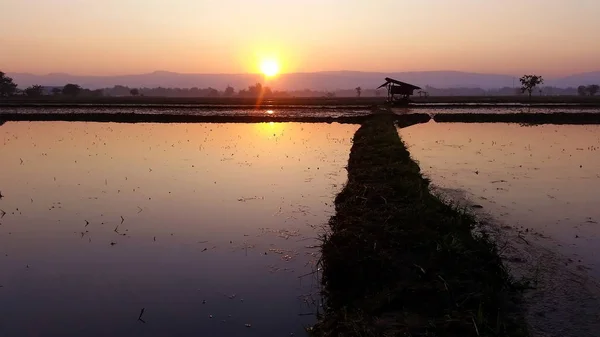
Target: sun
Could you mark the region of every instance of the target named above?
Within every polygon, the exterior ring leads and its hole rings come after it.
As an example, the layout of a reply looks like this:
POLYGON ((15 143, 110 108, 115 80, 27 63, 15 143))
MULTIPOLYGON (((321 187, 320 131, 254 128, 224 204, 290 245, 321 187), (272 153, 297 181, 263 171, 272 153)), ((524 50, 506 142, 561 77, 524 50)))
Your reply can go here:
POLYGON ((270 59, 266 60, 261 61, 260 65, 260 69, 263 74, 268 77, 272 77, 277 75, 279 72, 279 65, 277 61, 270 59))

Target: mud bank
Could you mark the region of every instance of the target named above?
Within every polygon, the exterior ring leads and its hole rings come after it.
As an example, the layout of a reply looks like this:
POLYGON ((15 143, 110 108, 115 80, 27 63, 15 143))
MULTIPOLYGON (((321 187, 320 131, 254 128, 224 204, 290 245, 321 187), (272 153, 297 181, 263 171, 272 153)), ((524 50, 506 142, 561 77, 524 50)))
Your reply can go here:
MULTIPOLYGON (((210 115, 206 116, 198 115, 172 114, 119 113, 30 113, 26 114, 16 113, 0 113, 0 125, 5 122, 10 121, 63 121, 86 122, 108 122, 131 123, 253 123, 276 122, 335 123, 361 124, 370 117, 368 115, 333 117, 303 116, 256 116, 242 115, 238 116, 232 115, 210 115)), ((419 123, 424 123, 430 120, 429 114, 407 114, 405 115, 391 115, 393 120, 397 123, 404 125, 419 123)))
POLYGON ((473 234, 478 224, 472 216, 446 204, 429 191, 429 181, 422 177, 419 167, 410 157, 394 126, 394 115, 375 115, 365 120, 355 135, 348 165, 348 182, 335 200, 336 214, 330 221, 330 231, 323 238, 321 262, 325 311, 312 333, 317 336, 528 336, 519 302, 520 294, 504 269, 495 245, 484 235, 473 234))

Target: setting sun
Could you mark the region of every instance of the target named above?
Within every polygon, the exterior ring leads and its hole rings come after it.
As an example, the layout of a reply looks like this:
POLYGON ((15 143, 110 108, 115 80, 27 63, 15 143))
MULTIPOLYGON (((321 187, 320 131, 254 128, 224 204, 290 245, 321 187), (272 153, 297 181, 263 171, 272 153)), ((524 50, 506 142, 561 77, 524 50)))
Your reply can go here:
POLYGON ((263 60, 260 65, 260 69, 263 74, 268 77, 276 76, 279 72, 279 67, 278 63, 274 60, 270 59, 272 60, 263 60))

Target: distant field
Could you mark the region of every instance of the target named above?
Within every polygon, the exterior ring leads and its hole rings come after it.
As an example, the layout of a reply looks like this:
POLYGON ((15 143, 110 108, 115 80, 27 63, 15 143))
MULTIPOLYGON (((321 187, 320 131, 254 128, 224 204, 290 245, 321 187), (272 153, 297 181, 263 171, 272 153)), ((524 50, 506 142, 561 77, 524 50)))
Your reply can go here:
POLYGON ((49 96, 40 98, 20 98, 15 97, 5 100, 0 100, 0 106, 23 106, 39 104, 66 105, 88 104, 131 105, 192 105, 196 106, 200 105, 205 106, 242 106, 246 107, 259 105, 264 106, 284 106, 288 105, 325 106, 364 106, 384 103, 385 98, 370 97, 360 98, 336 98, 314 97, 292 98, 270 98, 259 101, 255 98, 225 97, 150 97, 146 96, 130 97, 58 97, 49 96))
POLYGON ((416 103, 483 103, 490 104, 494 103, 499 104, 517 103, 526 104, 530 103, 543 104, 589 104, 600 105, 600 96, 532 96, 530 100, 527 96, 432 96, 428 97, 413 97, 412 101, 416 103))
MULTIPOLYGON (((33 106, 42 105, 63 106, 96 105, 176 105, 182 107, 189 106, 226 107, 248 107, 257 106, 257 98, 199 97, 194 98, 176 97, 76 97, 75 98, 47 96, 39 98, 32 98, 16 97, 0 100, 0 106, 33 106)), ((519 104, 554 105, 558 104, 600 107, 600 96, 595 97, 563 96, 533 96, 530 101, 527 96, 448 96, 422 97, 412 97, 413 102, 417 108, 420 104, 433 104, 440 107, 446 104, 450 107, 463 104, 467 106, 492 104, 503 105, 519 104)), ((385 97, 342 97, 336 98, 314 97, 299 97, 297 98, 270 98, 262 100, 259 105, 265 107, 272 106, 282 108, 286 106, 329 107, 366 107, 383 104, 385 97)))

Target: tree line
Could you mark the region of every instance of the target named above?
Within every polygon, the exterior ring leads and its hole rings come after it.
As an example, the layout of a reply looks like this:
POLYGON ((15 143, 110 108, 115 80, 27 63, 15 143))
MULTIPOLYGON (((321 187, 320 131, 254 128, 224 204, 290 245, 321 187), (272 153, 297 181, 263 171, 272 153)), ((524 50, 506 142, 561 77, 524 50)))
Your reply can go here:
MULTIPOLYGON (((274 90, 259 83, 237 91, 232 86, 227 86, 224 90, 220 91, 214 88, 165 88, 161 87, 153 88, 131 88, 127 86, 117 85, 111 88, 91 90, 83 88, 79 85, 71 83, 61 87, 46 87, 39 85, 33 85, 21 90, 13 80, 0 70, 0 97, 6 97, 18 95, 23 95, 29 97, 51 96, 74 97, 96 97, 133 96, 166 97, 256 97, 276 98, 295 97, 378 97, 386 93, 382 90, 357 88, 351 89, 328 91, 310 90, 280 91, 274 90)), ((525 75, 520 80, 522 88, 513 88, 509 87, 487 90, 479 88, 438 88, 426 86, 424 92, 431 96, 512 96, 527 93, 530 97, 534 94, 569 96, 575 95, 586 96, 596 96, 600 91, 600 86, 596 85, 580 86, 576 88, 570 88, 542 87, 543 81, 542 76, 534 75, 525 75)))
POLYGON ((14 83, 13 79, 7 76, 4 72, 0 71, 0 97, 9 97, 17 95, 24 95, 28 97, 40 97, 48 94, 58 96, 58 95, 74 97, 79 96, 96 97, 104 95, 102 89, 95 90, 85 89, 76 84, 67 84, 61 88, 62 87, 55 87, 51 88, 50 93, 47 92, 46 87, 39 85, 32 85, 22 90, 18 89, 18 85, 14 83))
POLYGON ((600 90, 600 86, 596 84, 592 84, 594 85, 583 86, 583 85, 578 87, 577 89, 578 95, 583 96, 595 96, 600 90))
POLYGON ((33 85, 22 90, 18 89, 17 84, 3 72, 0 72, 0 97, 7 97, 19 95, 24 95, 28 97, 37 97, 49 95, 56 96, 79 97, 128 96, 182 97, 286 97, 291 97, 288 92, 282 91, 275 91, 270 88, 259 83, 250 86, 246 89, 241 89, 236 93, 234 87, 228 86, 221 92, 214 88, 165 88, 161 87, 155 88, 130 88, 126 86, 117 85, 111 88, 98 89, 94 90, 86 89, 77 84, 70 83, 60 87, 52 87, 50 88, 39 85, 33 85))
MULTIPOLYGON (((539 87, 544 81, 542 76, 534 75, 525 75, 519 79, 522 86, 520 90, 523 93, 527 92, 530 98, 535 88, 539 87)), ((577 94, 580 96, 595 96, 600 90, 600 86, 596 84, 586 86, 582 85, 577 88, 577 94)), ((540 94, 542 93, 542 89, 540 87, 540 94)))

